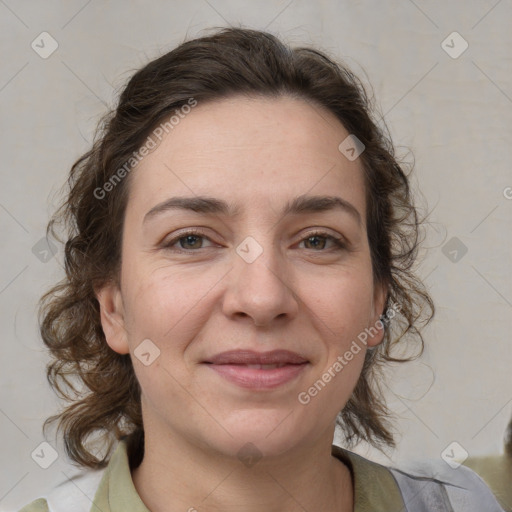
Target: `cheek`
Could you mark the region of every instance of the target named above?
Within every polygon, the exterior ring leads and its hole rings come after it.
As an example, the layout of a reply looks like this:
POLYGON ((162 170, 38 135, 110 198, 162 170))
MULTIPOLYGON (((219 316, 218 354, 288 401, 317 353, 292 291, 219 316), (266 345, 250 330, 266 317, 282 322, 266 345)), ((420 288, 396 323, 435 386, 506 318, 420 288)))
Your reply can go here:
POLYGON ((355 387, 361 373, 367 348, 365 343, 361 341, 361 336, 369 325, 373 295, 373 282, 367 277, 372 274, 366 267, 358 272, 350 273, 345 276, 333 290, 329 304, 330 309, 329 314, 332 321, 331 330, 338 335, 330 338, 331 342, 328 348, 328 357, 323 369, 320 379, 329 389, 324 396, 324 401, 330 402, 325 407, 332 407, 335 414, 345 405, 355 387))
POLYGON ((132 343, 137 341, 140 337, 153 339, 160 347, 160 341, 166 329, 170 329, 173 324, 173 309, 169 309, 170 301, 174 299, 167 292, 167 287, 160 282, 148 280, 148 276, 133 274, 130 284, 125 287, 125 320, 129 329, 128 336, 132 339, 132 343))
POLYGON ((373 285, 366 270, 357 271, 353 268, 353 271, 341 272, 325 279, 313 281, 305 286, 305 296, 310 298, 304 302, 315 308, 314 312, 319 321, 319 325, 323 325, 322 329, 330 334, 329 338, 336 344, 350 342, 349 338, 356 336, 367 327, 371 312, 373 293, 373 285))
POLYGON ((179 268, 173 268, 165 264, 157 267, 150 267, 145 269, 141 266, 130 274, 125 291, 126 301, 126 314, 129 330, 128 335, 131 340, 131 345, 136 344, 138 340, 148 338, 155 342, 162 352, 171 352, 175 353, 183 350, 201 326, 210 317, 212 307, 211 298, 207 291, 212 289, 218 280, 215 276, 203 274, 199 277, 197 272, 185 271, 179 268))

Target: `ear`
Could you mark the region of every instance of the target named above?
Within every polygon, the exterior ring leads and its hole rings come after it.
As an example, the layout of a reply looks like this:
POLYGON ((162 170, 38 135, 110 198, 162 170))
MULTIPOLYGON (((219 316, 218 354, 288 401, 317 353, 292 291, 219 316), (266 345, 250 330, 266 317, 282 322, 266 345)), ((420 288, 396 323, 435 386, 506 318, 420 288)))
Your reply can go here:
POLYGON ((95 290, 95 294, 100 305, 100 317, 102 326, 107 342, 111 349, 120 354, 125 354, 129 353, 129 348, 125 324, 123 303, 120 289, 115 283, 110 282, 95 290))
POLYGON ((384 337, 385 331, 381 321, 380 320, 381 315, 385 313, 384 310, 388 293, 388 288, 384 283, 380 283, 374 286, 374 295, 372 303, 372 309, 370 317, 370 323, 369 327, 370 335, 367 340, 367 345, 371 347, 379 345, 382 341, 384 337))

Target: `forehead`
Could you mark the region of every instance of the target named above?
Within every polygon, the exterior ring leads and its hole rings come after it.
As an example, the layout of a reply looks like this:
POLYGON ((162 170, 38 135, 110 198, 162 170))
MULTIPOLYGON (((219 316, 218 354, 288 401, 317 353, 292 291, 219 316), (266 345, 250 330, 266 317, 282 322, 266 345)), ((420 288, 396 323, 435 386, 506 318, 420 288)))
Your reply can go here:
POLYGON ((278 208, 292 197, 305 194, 318 195, 339 195, 353 203, 364 218, 364 181, 360 159, 351 162, 337 148, 350 134, 334 115, 326 109, 303 100, 289 97, 269 98, 250 98, 238 96, 204 103, 199 103, 164 135, 157 148, 144 158, 132 172, 128 208, 142 212, 171 196, 209 195, 222 198, 241 207, 253 205, 267 209, 278 208))

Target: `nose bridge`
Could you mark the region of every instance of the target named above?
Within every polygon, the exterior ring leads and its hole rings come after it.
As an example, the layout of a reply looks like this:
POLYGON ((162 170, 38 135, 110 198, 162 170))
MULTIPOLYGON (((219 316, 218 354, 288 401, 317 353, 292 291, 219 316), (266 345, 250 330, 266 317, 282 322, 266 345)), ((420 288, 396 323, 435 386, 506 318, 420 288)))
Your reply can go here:
POLYGON ((248 237, 235 249, 240 261, 237 261, 237 265, 240 269, 241 277, 248 281, 255 280, 255 284, 260 284, 265 287, 277 285, 280 287, 285 285, 281 280, 286 272, 283 263, 279 250, 272 241, 268 240, 262 245, 252 237, 248 237))
POLYGON ((258 240, 252 236, 247 236, 236 248, 237 261, 235 263, 242 284, 250 285, 253 290, 253 294, 259 293, 259 288, 264 289, 270 287, 275 292, 285 286, 282 280, 286 274, 285 267, 285 263, 280 253, 280 249, 274 242, 268 233, 256 235, 258 240))
POLYGON ((235 248, 232 277, 225 304, 227 314, 248 315, 258 324, 265 324, 284 314, 290 316, 296 314, 297 306, 294 295, 289 287, 287 276, 289 275, 286 259, 280 252, 279 246, 275 244, 268 233, 264 233, 253 236, 248 236, 235 248))

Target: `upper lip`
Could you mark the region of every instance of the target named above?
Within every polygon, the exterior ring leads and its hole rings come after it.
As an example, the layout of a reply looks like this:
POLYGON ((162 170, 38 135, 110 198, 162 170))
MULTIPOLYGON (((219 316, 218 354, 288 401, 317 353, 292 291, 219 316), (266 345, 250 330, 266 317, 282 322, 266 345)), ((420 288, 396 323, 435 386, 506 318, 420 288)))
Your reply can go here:
POLYGON ((301 364, 306 363, 309 361, 297 353, 285 350, 277 350, 265 352, 258 352, 250 350, 232 350, 217 354, 204 362, 208 363, 217 364, 238 364, 242 365, 245 364, 249 365, 256 364, 264 365, 273 364, 301 364))

